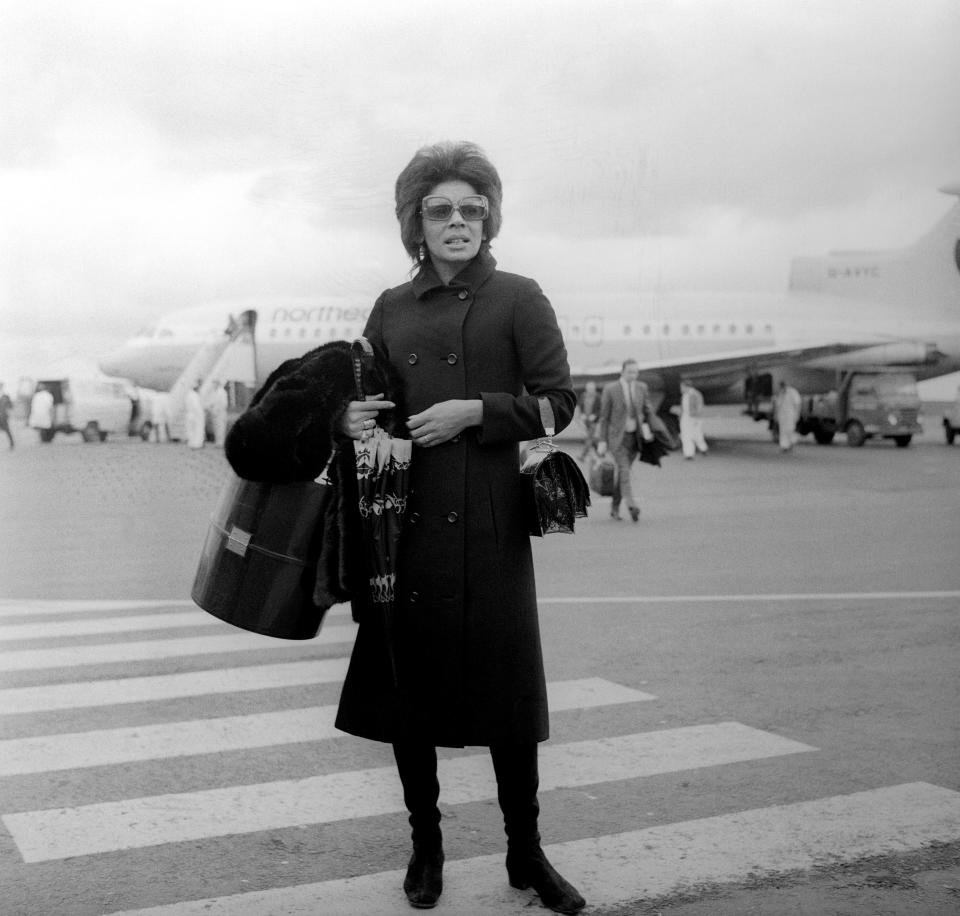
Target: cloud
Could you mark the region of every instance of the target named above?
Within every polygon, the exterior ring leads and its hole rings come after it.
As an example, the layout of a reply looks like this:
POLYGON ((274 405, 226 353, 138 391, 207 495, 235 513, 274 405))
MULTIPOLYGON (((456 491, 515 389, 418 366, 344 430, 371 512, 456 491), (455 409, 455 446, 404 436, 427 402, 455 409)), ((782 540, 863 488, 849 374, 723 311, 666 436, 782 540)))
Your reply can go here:
POLYGON ((790 255, 835 248, 903 245, 939 214, 936 185, 957 178, 960 7, 952 2, 821 0, 805 3, 672 0, 520 3, 495 0, 454 11, 441 2, 321 4, 310 2, 6 2, 4 37, 0 38, 0 86, 7 114, 0 131, 0 329, 97 327, 123 334, 162 312, 211 298, 263 294, 375 293, 404 278, 407 268, 392 211, 393 179, 418 146, 442 138, 477 140, 497 163, 505 184, 505 224, 495 249, 507 267, 538 277, 546 288, 628 292, 640 285, 784 288, 790 255))

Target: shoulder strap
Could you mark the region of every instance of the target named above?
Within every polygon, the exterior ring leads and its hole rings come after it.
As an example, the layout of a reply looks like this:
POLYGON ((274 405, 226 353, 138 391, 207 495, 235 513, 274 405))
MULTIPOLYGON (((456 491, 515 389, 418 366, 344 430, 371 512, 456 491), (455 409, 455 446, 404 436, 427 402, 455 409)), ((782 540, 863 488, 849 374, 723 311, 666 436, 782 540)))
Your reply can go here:
POLYGON ((538 402, 541 421, 544 433, 548 437, 553 437, 555 434, 555 418, 550 401, 546 398, 539 398, 538 402))

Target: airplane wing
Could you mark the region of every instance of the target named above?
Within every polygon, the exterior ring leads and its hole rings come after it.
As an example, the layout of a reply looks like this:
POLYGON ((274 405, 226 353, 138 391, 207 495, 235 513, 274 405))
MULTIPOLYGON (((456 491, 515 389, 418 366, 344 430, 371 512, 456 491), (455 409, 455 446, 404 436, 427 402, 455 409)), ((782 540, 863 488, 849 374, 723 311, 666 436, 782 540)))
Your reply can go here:
MULTIPOLYGON (((677 357, 646 361, 639 361, 640 377, 655 390, 663 390, 674 386, 680 377, 688 377, 699 388, 705 389, 725 387, 747 375, 781 365, 787 362, 804 362, 821 357, 832 356, 862 348, 863 344, 830 342, 788 347, 766 347, 731 350, 691 357, 677 357)), ((601 367, 574 367, 571 372, 577 388, 589 379, 601 383, 614 380, 620 376, 620 366, 605 365, 601 367)))

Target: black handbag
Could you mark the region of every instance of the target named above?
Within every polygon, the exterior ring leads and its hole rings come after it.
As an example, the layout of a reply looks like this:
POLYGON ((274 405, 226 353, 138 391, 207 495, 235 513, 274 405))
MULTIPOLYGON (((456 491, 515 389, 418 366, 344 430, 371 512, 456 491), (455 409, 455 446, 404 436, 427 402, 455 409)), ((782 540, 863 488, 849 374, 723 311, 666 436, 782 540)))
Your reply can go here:
POLYGON ((341 525, 338 516, 339 488, 330 476, 335 466, 335 451, 323 473, 314 481, 287 483, 264 483, 245 480, 231 474, 210 521, 191 593, 192 600, 208 613, 232 625, 264 635, 287 639, 311 639, 318 633, 327 608, 350 597, 346 589, 341 525))
POLYGON ((573 533, 576 519, 586 517, 590 503, 589 488, 579 467, 573 458, 553 445, 552 438, 555 432, 555 420, 549 400, 541 397, 538 401, 545 436, 529 449, 521 465, 520 471, 529 533, 534 536, 543 536, 550 533, 573 533))

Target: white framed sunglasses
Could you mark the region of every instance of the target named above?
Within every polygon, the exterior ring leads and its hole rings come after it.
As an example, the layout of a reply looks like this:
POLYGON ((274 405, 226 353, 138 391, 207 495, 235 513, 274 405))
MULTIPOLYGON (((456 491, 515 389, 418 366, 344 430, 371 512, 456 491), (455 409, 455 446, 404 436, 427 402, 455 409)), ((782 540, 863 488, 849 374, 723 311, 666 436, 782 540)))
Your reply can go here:
POLYGON ((481 221, 487 219, 489 215, 489 201, 484 195, 469 195, 462 198, 456 203, 444 196, 432 195, 422 198, 420 211, 423 218, 433 221, 443 221, 449 219, 455 210, 459 212, 462 218, 467 221, 481 221))

